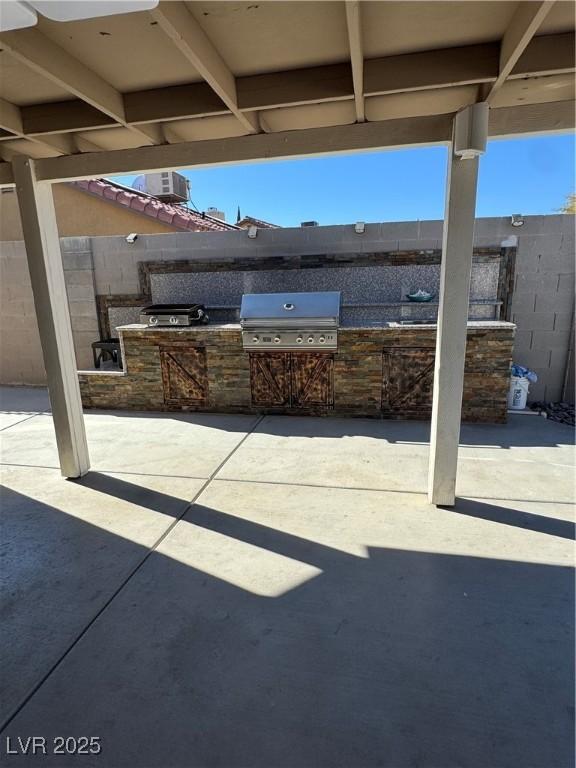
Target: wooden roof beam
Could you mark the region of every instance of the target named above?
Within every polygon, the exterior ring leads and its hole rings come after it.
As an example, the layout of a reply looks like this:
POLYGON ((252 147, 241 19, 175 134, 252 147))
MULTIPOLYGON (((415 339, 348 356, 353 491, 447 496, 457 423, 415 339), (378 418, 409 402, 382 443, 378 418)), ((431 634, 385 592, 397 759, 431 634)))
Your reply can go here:
POLYGON ((362 39, 361 18, 361 10, 359 0, 346 0, 345 5, 352 74, 357 122, 365 122, 364 83, 364 63, 362 39))
POLYGON ((180 2, 160 3, 150 14, 178 49, 200 74, 249 133, 257 133, 259 129, 257 116, 244 114, 238 107, 236 80, 221 56, 184 3, 180 2))
POLYGON ((257 110, 314 103, 352 99, 354 92, 353 82, 349 63, 330 64, 280 72, 270 73, 241 77, 237 79, 237 86, 239 105, 242 110, 257 110))
POLYGON ((31 135, 80 131, 117 126, 122 125, 118 121, 83 101, 75 99, 68 101, 52 102, 34 105, 28 105, 21 107, 22 120, 24 132, 31 135))
POLYGON ((520 58, 554 4, 555 0, 533 0, 529 2, 520 2, 501 41, 499 59, 499 70, 497 78, 492 85, 484 89, 483 100, 490 102, 509 76, 520 58))
MULTIPOLYGON (((76 154, 79 151, 72 134, 58 136, 50 136, 40 140, 33 137, 23 136, 14 136, 13 140, 18 141, 25 140, 39 146, 45 154, 48 149, 48 155, 55 153, 60 156, 76 154)), ((16 149, 10 146, 10 141, 0 142, 0 150, 4 159, 10 161, 16 156, 28 153, 20 147, 16 149)))
MULTIPOLYGON (((360 124, 247 136, 225 139, 111 151, 36 160, 40 180, 54 182, 116 174, 141 173, 190 167, 202 167, 286 157, 300 157, 345 152, 448 143, 451 133, 452 114, 435 116, 410 118, 360 124)), ((492 109, 490 114, 489 135, 494 137, 568 131, 574 129, 575 105, 573 101, 551 103, 492 109)), ((14 185, 14 178, 11 163, 0 163, 0 187, 14 185)))
POLYGON ((403 120, 395 120, 272 133, 265 133, 222 139, 186 142, 154 147, 110 151, 64 158, 48 158, 37 161, 40 180, 56 182, 114 174, 130 174, 135 168, 140 173, 190 167, 197 167, 246 162, 278 158, 320 155, 336 152, 361 151, 369 149, 443 143, 449 141, 452 115, 443 115, 403 120))
POLYGON ((498 69, 498 46, 495 42, 476 45, 399 55, 365 61, 365 95, 381 95, 416 90, 474 84, 496 80, 498 69))
POLYGON ((209 85, 205 81, 187 84, 169 86, 144 90, 125 94, 124 99, 127 119, 132 124, 141 124, 151 122, 230 114, 229 109, 209 85))
MULTIPOLYGON (((495 42, 458 48, 392 56, 364 61, 364 91, 367 96, 383 95, 472 84, 494 83, 498 75, 499 46, 495 42)), ((238 78, 236 84, 239 107, 245 116, 252 111, 279 107, 354 99, 354 87, 350 65, 342 63, 238 78)), ((124 114, 127 124, 144 128, 143 124, 228 114, 230 110, 207 83, 199 82, 123 94, 124 114)), ((25 134, 38 136, 116 126, 123 124, 83 101, 72 100, 20 107, 20 113, 25 134)), ((538 36, 529 44, 513 69, 509 79, 572 72, 575 68, 575 33, 538 36)), ((0 136, 0 141, 11 138, 0 136)))
MULTIPOLYGON (((0 99, 0 126, 3 130, 8 131, 11 135, 3 138, 3 141, 14 139, 25 139, 41 146, 46 147, 53 151, 55 150, 60 154, 67 154, 76 152, 74 143, 70 137, 66 136, 52 136, 40 138, 27 135, 24 130, 21 108, 1 98, 0 99)), ((5 147, 5 152, 11 156, 12 152, 9 147, 5 147)))
POLYGON ((96 152, 103 151, 103 147, 95 143, 78 134, 73 135, 74 144, 77 152, 96 152))
MULTIPOLYGON (((105 151, 98 153, 38 160, 37 165, 40 181, 62 181, 113 174, 142 173, 191 167, 200 167, 292 157, 299 157, 368 150, 447 143, 451 135, 452 115, 446 114, 366 123, 253 135, 124 150, 105 151)), ((489 135, 494 136, 518 135, 571 130, 574 126, 574 101, 491 109, 489 135)))
POLYGON ((155 143, 149 131, 128 125, 126 119, 122 94, 79 60, 72 56, 36 29, 29 28, 0 34, 0 43, 12 56, 55 84, 112 118, 116 122, 128 128, 145 139, 146 143, 155 143))
POLYGON ((36 29, 22 29, 0 34, 0 44, 17 59, 47 79, 108 115, 120 123, 124 122, 124 108, 121 94, 81 62, 66 52, 36 29))
MULTIPOLYGON (((499 45, 495 42, 462 47, 396 55, 364 61, 364 97, 495 82, 498 76, 499 58, 499 45)), ((241 77, 236 80, 241 110, 261 110, 279 107, 350 99, 354 98, 354 86, 349 67, 343 64, 335 64, 274 73, 241 77)), ((560 73, 574 71, 574 33, 566 33, 541 37, 532 41, 514 69, 512 77, 523 77, 530 75, 560 73)))
POLYGON ((0 127, 4 130, 8 131, 12 134, 19 135, 23 134, 24 130, 21 112, 19 107, 1 98, 0 99, 0 127))
MULTIPOLYGON (((229 110, 206 83, 202 82, 132 92, 123 94, 126 122, 132 126, 171 120, 229 114, 229 110)), ((51 102, 33 105, 27 105, 20 108, 24 132, 31 135, 85 131, 96 129, 121 126, 119 122, 88 104, 80 100, 75 99, 67 101, 51 102)))
POLYGON ((509 75, 508 79, 524 78, 530 76, 543 76, 555 74, 563 74, 574 72, 576 68, 576 36, 574 32, 568 32, 554 35, 540 35, 533 38, 520 57, 509 75))

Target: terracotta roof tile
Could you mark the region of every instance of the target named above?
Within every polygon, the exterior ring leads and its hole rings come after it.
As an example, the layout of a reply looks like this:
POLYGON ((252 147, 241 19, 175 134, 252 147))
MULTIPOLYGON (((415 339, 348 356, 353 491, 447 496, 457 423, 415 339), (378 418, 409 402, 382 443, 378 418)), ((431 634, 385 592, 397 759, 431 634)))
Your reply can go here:
POLYGON ((131 202, 130 207, 135 210, 139 212, 145 211, 144 210, 146 206, 146 201, 140 198, 137 198, 131 202))
POLYGON ((110 187, 104 187, 102 190, 103 197, 107 199, 115 200, 118 196, 118 190, 110 187))
POLYGON ((158 211, 157 218, 163 222, 171 224, 174 218, 174 213, 166 208, 160 208, 158 211))
POLYGON ((179 212, 177 213, 176 213, 173 219, 172 223, 176 226, 186 227, 187 225, 187 217, 179 212))
POLYGON ((69 182, 69 185, 98 197, 131 209, 140 214, 156 219, 171 226, 180 231, 227 231, 238 230, 239 227, 189 209, 185 207, 162 202, 151 196, 135 190, 134 192, 106 179, 93 179, 88 180, 69 182))

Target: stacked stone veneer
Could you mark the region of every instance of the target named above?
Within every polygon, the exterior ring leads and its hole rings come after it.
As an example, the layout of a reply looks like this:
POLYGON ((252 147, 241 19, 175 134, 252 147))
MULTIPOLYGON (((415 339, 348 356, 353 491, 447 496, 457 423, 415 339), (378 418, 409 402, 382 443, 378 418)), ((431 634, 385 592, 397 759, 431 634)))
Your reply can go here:
MULTIPOLYGON (((412 396, 414 377, 412 367, 422 355, 422 372, 434 357, 435 329, 410 327, 373 329, 341 329, 339 336, 339 349, 334 355, 333 379, 334 405, 329 408, 261 408, 252 405, 249 354, 242 349, 240 328, 208 327, 188 330, 128 329, 121 332, 125 365, 124 373, 80 373, 80 381, 83 403, 86 408, 156 410, 219 411, 223 412, 316 414, 397 418, 428 418, 430 414, 431 373, 416 399, 412 396), (166 403, 159 352, 162 347, 182 342, 205 348, 208 396, 203 404, 178 406, 166 403), (392 409, 387 403, 385 354, 408 350, 406 397, 397 397, 392 409)), ((500 324, 492 327, 469 328, 468 334, 463 409, 464 420, 482 422, 505 422, 514 326, 500 324)))

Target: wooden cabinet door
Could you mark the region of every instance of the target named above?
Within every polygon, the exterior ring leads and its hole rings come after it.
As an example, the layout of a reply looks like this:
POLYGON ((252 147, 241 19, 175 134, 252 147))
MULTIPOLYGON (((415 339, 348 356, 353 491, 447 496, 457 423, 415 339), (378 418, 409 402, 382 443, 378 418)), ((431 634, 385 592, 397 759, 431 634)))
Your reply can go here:
POLYGON ((322 406, 327 407, 333 406, 334 398, 333 373, 334 356, 320 353, 296 353, 291 355, 291 384, 292 408, 305 408, 322 406))
POLYGON ((164 400, 167 405, 203 405, 207 400, 208 387, 207 383, 206 356, 204 347, 193 347, 187 344, 180 345, 162 346, 160 352, 164 396, 164 400))
POLYGON ((383 375, 382 410, 391 415, 400 415, 429 416, 431 411, 435 353, 435 348, 397 348, 383 351, 383 375))
POLYGON ((251 393, 253 405, 266 406, 290 406, 290 353, 280 353, 252 352, 250 357, 251 393))

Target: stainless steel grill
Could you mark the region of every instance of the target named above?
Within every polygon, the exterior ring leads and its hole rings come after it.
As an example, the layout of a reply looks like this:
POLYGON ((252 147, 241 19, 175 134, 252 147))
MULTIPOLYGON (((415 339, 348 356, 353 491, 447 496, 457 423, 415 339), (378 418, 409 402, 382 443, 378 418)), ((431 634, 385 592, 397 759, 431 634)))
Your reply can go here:
POLYGON ((240 315, 243 343, 245 349, 270 348, 295 350, 299 349, 314 348, 336 349, 340 309, 340 292, 310 292, 303 293, 245 294, 242 299, 240 315))

